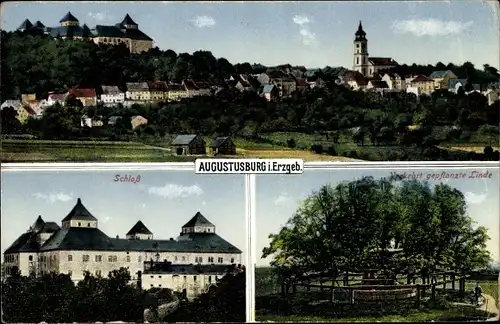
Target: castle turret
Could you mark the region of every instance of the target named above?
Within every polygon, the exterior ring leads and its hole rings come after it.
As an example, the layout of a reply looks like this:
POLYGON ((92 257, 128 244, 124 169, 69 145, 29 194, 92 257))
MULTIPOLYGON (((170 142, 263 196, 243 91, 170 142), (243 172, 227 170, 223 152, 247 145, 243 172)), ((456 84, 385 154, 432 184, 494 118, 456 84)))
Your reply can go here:
POLYGON ((69 12, 60 20, 61 27, 62 26, 79 26, 79 22, 77 18, 69 12))
POLYGON ((124 29, 138 29, 138 24, 134 22, 132 18, 130 17, 128 13, 127 13, 125 17, 121 23, 120 22, 120 26, 124 29))
POLYGON ((62 228, 78 227, 97 228, 97 222, 98 222, 97 218, 92 215, 86 208, 82 203, 79 197, 76 204, 70 212, 62 221, 62 228))
POLYGON ((153 233, 141 222, 143 221, 138 221, 131 229, 126 235, 126 238, 130 240, 136 239, 143 240, 149 240, 153 239, 153 233))
POLYGON ((25 19, 22 23, 17 29, 19 31, 23 32, 23 31, 31 29, 33 26, 29 19, 25 19))
POLYGON ((363 29, 361 21, 359 23, 358 29, 355 34, 355 38, 353 44, 354 44, 353 63, 353 70, 359 72, 365 76, 367 76, 368 72, 368 56, 369 58, 368 49, 368 41, 366 37, 366 34, 363 29))
POLYGON ((199 212, 197 212, 194 217, 183 226, 182 229, 181 236, 182 234, 193 233, 215 233, 215 225, 213 224, 208 220, 199 212))

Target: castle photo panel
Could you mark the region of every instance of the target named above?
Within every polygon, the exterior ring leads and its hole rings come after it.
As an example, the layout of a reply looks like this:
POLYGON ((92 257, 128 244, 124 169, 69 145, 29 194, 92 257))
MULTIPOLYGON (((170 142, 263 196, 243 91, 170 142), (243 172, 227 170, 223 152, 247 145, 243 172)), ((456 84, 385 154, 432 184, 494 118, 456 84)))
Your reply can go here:
POLYGON ((217 321, 244 322, 246 314, 246 262, 245 189, 243 176, 198 176, 192 171, 87 171, 2 172, 1 238, 2 254, 2 314, 4 322, 105 322, 114 321, 137 322, 186 322, 217 321))
POLYGON ((332 169, 307 169, 300 175, 256 175, 256 242, 255 303, 257 321, 327 322, 333 318, 340 322, 441 321, 494 320, 498 315, 498 304, 500 261, 500 193, 498 164, 473 167, 431 168, 421 166, 360 169, 339 167, 332 169))

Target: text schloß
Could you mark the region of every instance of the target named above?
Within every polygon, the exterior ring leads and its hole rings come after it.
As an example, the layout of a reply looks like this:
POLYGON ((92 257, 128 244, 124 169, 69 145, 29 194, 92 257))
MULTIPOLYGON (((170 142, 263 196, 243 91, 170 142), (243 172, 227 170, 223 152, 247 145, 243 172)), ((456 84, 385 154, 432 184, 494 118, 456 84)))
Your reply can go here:
POLYGON ((113 181, 116 182, 122 182, 137 183, 141 181, 141 176, 139 175, 135 176, 135 177, 131 175, 125 175, 123 176, 119 174, 116 174, 113 181))

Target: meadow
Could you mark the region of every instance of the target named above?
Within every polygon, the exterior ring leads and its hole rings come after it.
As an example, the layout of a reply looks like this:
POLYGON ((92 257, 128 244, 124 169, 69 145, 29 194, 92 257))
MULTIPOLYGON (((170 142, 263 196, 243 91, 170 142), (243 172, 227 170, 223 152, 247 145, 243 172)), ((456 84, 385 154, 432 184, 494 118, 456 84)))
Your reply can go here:
MULTIPOLYGON (((139 142, 88 141, 44 140, 28 140, 6 139, 1 141, 2 150, 1 155, 1 162, 7 163, 12 162, 191 162, 200 157, 208 157, 212 155, 200 156, 179 156, 173 153, 170 148, 171 137, 162 139, 146 139, 139 142)), ((291 149, 265 142, 255 142, 241 138, 234 138, 237 149, 237 155, 227 157, 250 158, 298 158, 307 161, 353 161, 349 158, 332 156, 325 154, 316 154, 308 150, 291 149)), ((210 138, 206 138, 207 145, 210 145, 210 138)), ((211 151, 207 146, 207 152, 211 151)))

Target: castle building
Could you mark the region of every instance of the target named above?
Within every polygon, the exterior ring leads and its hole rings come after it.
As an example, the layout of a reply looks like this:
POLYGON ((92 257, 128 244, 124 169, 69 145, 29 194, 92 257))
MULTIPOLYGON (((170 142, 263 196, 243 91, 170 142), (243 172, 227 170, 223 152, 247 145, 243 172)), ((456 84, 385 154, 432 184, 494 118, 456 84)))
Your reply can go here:
POLYGON ((19 26, 18 31, 24 31, 36 28, 43 30, 47 34, 55 38, 67 39, 65 38, 91 40, 98 44, 103 44, 114 45, 125 44, 131 53, 138 53, 147 51, 153 47, 153 40, 138 28, 138 25, 127 13, 122 22, 111 26, 103 25, 98 25, 92 30, 85 24, 81 27, 79 20, 69 11, 60 21, 60 26, 56 27, 46 27, 38 21, 34 25, 27 19, 19 26))
POLYGON ((216 226, 209 221, 199 212, 182 227, 180 235, 176 239, 172 238, 167 240, 155 239, 153 233, 139 220, 126 235, 126 238, 110 238, 98 228, 98 220, 78 199, 76 204, 66 217, 62 218, 61 227, 56 222, 45 222, 40 215, 30 228, 17 239, 4 253, 4 263, 6 276, 10 276, 15 266, 23 276, 37 277, 51 272, 69 274, 74 282, 82 281, 87 271, 96 276, 107 276, 109 272, 122 268, 129 269, 132 280, 145 289, 156 287, 170 288, 180 292, 185 292, 189 299, 204 292, 220 278, 241 264, 241 250, 216 234, 216 226))
POLYGON ((358 29, 355 34, 355 38, 353 43, 354 47, 353 56, 353 66, 352 70, 359 72, 365 77, 374 77, 378 71, 391 69, 397 66, 399 64, 391 58, 383 57, 370 57, 368 51, 368 40, 366 37, 366 33, 363 29, 361 21, 359 23, 358 29))

